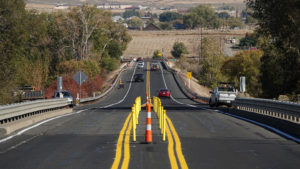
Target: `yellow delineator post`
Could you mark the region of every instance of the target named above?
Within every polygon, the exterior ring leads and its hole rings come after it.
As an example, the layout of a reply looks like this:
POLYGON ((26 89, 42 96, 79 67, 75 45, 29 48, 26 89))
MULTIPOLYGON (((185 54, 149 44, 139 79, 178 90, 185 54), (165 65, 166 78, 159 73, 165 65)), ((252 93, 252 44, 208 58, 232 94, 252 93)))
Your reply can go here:
POLYGON ((132 124, 133 136, 133 140, 135 143, 136 139, 136 118, 135 120, 136 116, 135 111, 135 106, 133 106, 132 109, 132 124))
POLYGON ((138 108, 137 115, 137 123, 138 125, 138 120, 139 114, 141 110, 141 97, 139 97, 141 96, 137 97, 136 101, 137 99, 137 110, 138 108))
POLYGON ((165 141, 166 137, 166 133, 165 135, 166 131, 166 128, 165 130, 166 126, 166 110, 164 110, 163 116, 162 120, 163 118, 163 128, 162 126, 163 130, 163 141, 165 141))
POLYGON ((161 130, 161 134, 163 134, 163 116, 164 110, 162 105, 160 111, 160 116, 161 130))
POLYGON ((161 128, 161 133, 163 136, 163 141, 167 140, 166 139, 166 109, 165 111, 162 105, 161 107, 161 100, 157 97, 154 96, 153 99, 153 108, 156 113, 158 117, 159 125, 160 130, 161 128))
POLYGON ((158 110, 157 112, 158 108, 158 98, 157 97, 153 97, 154 103, 154 110, 157 114, 158 110))
POLYGON ((135 102, 135 106, 136 120, 136 124, 139 124, 138 121, 139 114, 141 110, 141 97, 140 96, 136 98, 135 102))
POLYGON ((134 143, 136 140, 136 126, 138 123, 139 114, 141 110, 141 97, 137 97, 135 101, 135 103, 132 107, 132 122, 133 138, 134 143))

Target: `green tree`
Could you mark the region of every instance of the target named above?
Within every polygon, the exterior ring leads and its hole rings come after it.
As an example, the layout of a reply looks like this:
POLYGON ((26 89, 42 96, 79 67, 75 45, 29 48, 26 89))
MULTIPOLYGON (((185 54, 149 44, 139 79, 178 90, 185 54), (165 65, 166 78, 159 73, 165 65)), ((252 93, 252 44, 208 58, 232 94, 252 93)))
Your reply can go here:
POLYGON ((173 48, 171 52, 172 56, 176 58, 180 58, 183 57, 184 54, 188 54, 188 51, 184 44, 185 43, 179 42, 175 42, 173 46, 173 48))
POLYGON ((227 57, 225 60, 221 70, 223 74, 227 76, 230 82, 235 82, 236 86, 239 86, 239 79, 242 75, 246 77, 246 84, 247 90, 245 91, 251 95, 256 97, 261 96, 262 92, 262 88, 260 80, 260 75, 261 77, 260 70, 261 63, 260 61, 262 54, 262 52, 258 50, 254 51, 250 51, 246 50, 248 51, 243 51, 237 54, 233 57, 227 57))
POLYGON ((218 14, 218 17, 223 19, 227 19, 231 17, 230 16, 227 12, 222 12, 218 14))
POLYGON ((250 8, 246 8, 246 9, 242 11, 241 17, 246 19, 245 22, 247 24, 256 24, 257 22, 257 18, 256 20, 253 16, 253 10, 250 8))
POLYGON ((0 63, 0 103, 5 104, 14 100, 11 96, 13 91, 15 91, 16 87, 15 81, 17 80, 16 75, 16 69, 17 67, 15 62, 19 60, 19 58, 23 57, 24 47, 25 39, 23 39, 24 35, 22 27, 23 20, 26 16, 25 5, 24 1, 16 0, 6 1, 8 0, 0 0, 0 52, 1 56, 0 63))
POLYGON ((239 46, 244 47, 252 47, 256 46, 257 42, 257 38, 258 38, 255 33, 252 34, 246 33, 245 38, 244 36, 241 40, 240 38, 239 46))
POLYGON ((49 84, 49 82, 61 73, 69 73, 73 71, 69 70, 63 72, 60 66, 65 67, 75 68, 71 66, 75 60, 80 60, 84 63, 82 68, 94 76, 99 72, 99 65, 103 66, 102 68, 110 70, 116 69, 120 62, 120 57, 131 39, 124 26, 112 22, 110 13, 99 10, 94 6, 89 6, 87 3, 80 7, 72 8, 69 12, 59 13, 41 13, 25 10, 25 4, 23 0, 0 0, 0 51, 1 55, 0 66, 0 104, 13 102, 16 98, 11 96, 21 85, 31 85, 42 89, 49 84))
POLYGON ((224 79, 226 78, 222 75, 221 70, 222 64, 223 66, 224 57, 218 43, 213 39, 204 38, 202 42, 203 43, 202 48, 202 58, 200 58, 200 66, 201 68, 199 77, 199 83, 206 86, 213 88, 216 87, 218 82, 226 80, 224 79))
POLYGON ((141 17, 140 16, 140 12, 133 10, 127 10, 129 11, 125 11, 123 14, 124 19, 125 18, 129 18, 133 16, 141 17))
POLYGON ((237 27, 238 28, 243 28, 244 26, 244 24, 239 18, 231 17, 227 19, 227 23, 230 28, 233 29, 237 27))
POLYGON ((252 16, 258 19, 258 34, 265 39, 260 42, 260 48, 265 52, 261 59, 262 63, 261 70, 262 75, 261 78, 264 95, 266 97, 272 98, 276 97, 280 94, 285 94, 300 93, 300 38, 300 33, 299 29, 300 25, 299 0, 293 0, 283 1, 275 0, 247 0, 247 5, 254 11, 252 16))
POLYGON ((142 25, 143 27, 143 23, 142 19, 138 18, 139 17, 135 17, 127 21, 128 26, 134 28, 139 29, 142 25))
POLYGON ((201 5, 197 6, 197 7, 189 9, 189 12, 183 16, 183 21, 187 28, 189 28, 193 29, 202 26, 200 27, 218 28, 221 26, 221 22, 217 15, 216 15, 214 11, 210 6, 201 5))
POLYGON ((159 26, 162 30, 172 30, 173 28, 173 24, 169 22, 161 22, 160 21, 159 26))
POLYGON ((183 16, 180 14, 176 12, 164 12, 160 14, 159 17, 159 21, 162 22, 169 22, 174 20, 183 19, 183 16))

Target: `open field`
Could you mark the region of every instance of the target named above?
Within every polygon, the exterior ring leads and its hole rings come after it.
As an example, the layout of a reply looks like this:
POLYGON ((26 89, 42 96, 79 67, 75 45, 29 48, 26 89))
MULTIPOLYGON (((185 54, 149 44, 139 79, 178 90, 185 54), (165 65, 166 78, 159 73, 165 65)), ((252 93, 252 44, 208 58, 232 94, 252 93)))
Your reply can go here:
MULTIPOLYGON (((132 36, 132 40, 129 44, 127 49, 124 53, 124 57, 136 57, 140 56, 145 57, 152 57, 154 50, 160 50, 164 52, 164 56, 171 56, 171 52, 174 42, 183 42, 187 47, 189 52, 189 56, 197 56, 197 50, 200 44, 201 35, 199 30, 186 30, 182 31, 127 31, 132 36)), ((202 37, 214 37, 220 44, 223 49, 225 40, 232 37, 244 36, 246 32, 253 32, 250 30, 240 30, 224 31, 206 30, 202 30, 202 37)))
POLYGON ((80 4, 84 2, 86 2, 90 4, 97 4, 97 5, 106 3, 107 4, 121 4, 138 6, 139 5, 150 7, 163 8, 161 7, 167 8, 186 9, 192 7, 194 7, 201 4, 211 4, 214 6, 221 6, 225 4, 228 5, 235 7, 239 9, 243 8, 245 7, 244 0, 112 0, 114 1, 108 0, 28 0, 26 1, 28 9, 36 9, 40 11, 45 11, 52 12, 52 11, 55 7, 55 5, 60 4, 65 4, 71 6, 75 6, 80 4), (49 9, 48 5, 52 5, 53 6, 49 9))

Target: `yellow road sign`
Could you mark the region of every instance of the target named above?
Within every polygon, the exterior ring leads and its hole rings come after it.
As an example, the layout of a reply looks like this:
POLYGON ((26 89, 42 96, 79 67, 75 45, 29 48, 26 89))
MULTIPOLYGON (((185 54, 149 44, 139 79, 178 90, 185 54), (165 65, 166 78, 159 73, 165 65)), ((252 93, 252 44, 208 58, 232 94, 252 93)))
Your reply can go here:
POLYGON ((191 79, 192 77, 192 72, 187 72, 186 76, 187 76, 188 79, 191 79))
POLYGON ((162 56, 162 54, 159 50, 158 55, 158 56, 162 56))

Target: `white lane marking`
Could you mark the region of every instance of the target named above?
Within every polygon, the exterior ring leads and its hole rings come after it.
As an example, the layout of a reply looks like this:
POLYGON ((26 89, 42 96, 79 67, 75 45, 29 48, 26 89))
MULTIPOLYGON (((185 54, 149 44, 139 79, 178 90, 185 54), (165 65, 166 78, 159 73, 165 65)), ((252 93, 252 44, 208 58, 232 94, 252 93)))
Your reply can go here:
POLYGON ((0 154, 3 154, 11 150, 15 149, 28 142, 34 139, 39 136, 41 135, 36 135, 32 137, 23 141, 22 141, 19 143, 13 146, 12 146, 4 151, 1 151, 0 154))
POLYGON ((113 106, 117 104, 119 104, 123 102, 127 96, 131 88, 133 78, 136 71, 137 65, 136 65, 133 73, 130 81, 131 81, 128 89, 127 92, 123 98, 122 100, 121 98, 121 100, 117 102, 106 106, 100 107, 97 108, 107 108, 113 106))
MULTIPOLYGON (((280 135, 296 142, 299 144, 300 143, 300 139, 290 135, 290 134, 284 132, 280 130, 270 126, 266 124, 261 123, 250 119, 247 119, 247 118, 232 114, 218 110, 213 110, 223 114, 233 117, 249 122, 257 125, 268 129, 280 135)), ((211 109, 201 108, 205 110, 209 110, 211 109)))
POLYGON ((0 144, 1 143, 5 142, 15 137, 24 133, 29 130, 37 127, 43 124, 56 119, 63 117, 72 115, 81 113, 82 112, 86 110, 89 110, 87 109, 83 110, 81 110, 73 113, 69 113, 62 115, 51 118, 38 123, 34 125, 24 129, 10 136, 0 140, 0 144))
MULTIPOLYGON (((178 101, 171 95, 173 94, 170 94, 170 98, 177 103, 182 105, 186 105, 192 107, 198 107, 190 104, 186 104, 178 101)), ((165 87, 166 88, 168 88, 166 84, 165 78, 164 78, 162 66, 160 66, 161 72, 163 79, 165 87)))

